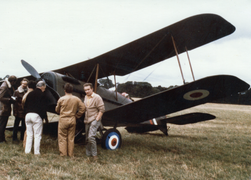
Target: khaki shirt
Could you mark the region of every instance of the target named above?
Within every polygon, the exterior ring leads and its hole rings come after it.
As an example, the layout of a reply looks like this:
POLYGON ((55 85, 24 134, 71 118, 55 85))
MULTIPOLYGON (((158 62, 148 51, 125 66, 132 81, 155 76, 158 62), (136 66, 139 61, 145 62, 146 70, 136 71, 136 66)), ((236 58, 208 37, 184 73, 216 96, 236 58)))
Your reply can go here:
POLYGON ((70 95, 66 94, 68 95, 63 96, 58 100, 57 105, 55 109, 56 112, 60 114, 60 118, 70 118, 74 117, 76 118, 80 118, 85 111, 85 106, 79 98, 73 95, 70 95))
POLYGON ((90 98, 88 102, 88 98, 89 97, 85 96, 84 103, 86 107, 85 118, 84 123, 89 123, 95 120, 99 112, 100 112, 104 113, 105 111, 104 103, 102 99, 98 94, 94 93, 93 93, 90 98))

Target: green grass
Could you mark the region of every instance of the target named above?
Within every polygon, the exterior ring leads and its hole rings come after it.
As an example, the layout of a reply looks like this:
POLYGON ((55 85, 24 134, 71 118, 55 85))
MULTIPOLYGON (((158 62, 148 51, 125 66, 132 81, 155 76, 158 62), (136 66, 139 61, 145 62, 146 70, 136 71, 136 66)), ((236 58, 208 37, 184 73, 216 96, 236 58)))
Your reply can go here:
MULTIPOLYGON (((15 145, 11 143, 11 138, 7 138, 9 144, 0 144, 0 179, 178 179, 226 179, 247 180, 251 179, 251 106, 236 106, 207 104, 177 113, 175 114, 182 114, 193 111, 199 111, 216 115, 217 119, 200 123, 182 126, 174 125, 170 125, 169 136, 165 136, 159 131, 154 132, 141 135, 128 133, 122 128, 118 128, 122 135, 122 146, 119 150, 111 151, 102 149, 98 144, 99 161, 95 162, 85 156, 85 145, 76 145, 74 150, 75 158, 63 158, 59 156, 57 138, 48 135, 44 135, 41 143, 41 156, 35 156, 32 154, 25 154, 21 144, 15 145)), ((11 135, 11 132, 6 131, 6 135, 11 135)))

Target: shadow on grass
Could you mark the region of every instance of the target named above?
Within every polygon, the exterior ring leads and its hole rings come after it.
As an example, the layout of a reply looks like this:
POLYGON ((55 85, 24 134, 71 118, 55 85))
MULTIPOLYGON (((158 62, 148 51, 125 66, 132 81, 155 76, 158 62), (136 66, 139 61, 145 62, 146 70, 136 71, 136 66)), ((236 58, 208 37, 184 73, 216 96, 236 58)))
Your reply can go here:
POLYGON ((170 136, 170 134, 167 136, 163 134, 157 133, 148 132, 146 133, 141 133, 143 134, 137 133, 131 133, 131 134, 139 136, 140 137, 141 135, 143 139, 144 137, 144 136, 148 135, 150 136, 162 138, 166 138, 168 140, 170 138, 179 138, 184 139, 199 140, 205 140, 208 138, 206 137, 198 136, 194 137, 196 136, 186 135, 175 135, 171 134, 170 136))

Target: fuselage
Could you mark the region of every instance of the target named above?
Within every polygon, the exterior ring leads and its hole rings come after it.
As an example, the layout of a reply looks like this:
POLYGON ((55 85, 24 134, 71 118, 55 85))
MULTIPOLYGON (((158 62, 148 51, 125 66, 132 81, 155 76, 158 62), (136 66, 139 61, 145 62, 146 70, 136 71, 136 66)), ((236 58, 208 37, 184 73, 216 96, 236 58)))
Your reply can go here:
MULTIPOLYGON (((68 76, 53 72, 47 72, 41 75, 41 77, 45 80, 48 85, 54 89, 58 93, 60 97, 65 95, 64 88, 64 84, 67 83, 71 83, 74 87, 73 91, 73 95, 77 96, 78 97, 83 101, 85 96, 85 93, 83 89, 83 86, 85 82, 80 81, 74 78, 68 76)), ((108 111, 116 108, 122 105, 124 105, 132 102, 133 101, 123 96, 119 93, 109 90, 105 88, 97 86, 97 91, 96 93, 100 95, 102 98, 104 102, 105 106, 105 110, 108 111)), ((57 99, 53 99, 55 100, 51 100, 51 102, 50 106, 56 106, 57 99)), ((49 108, 52 109, 54 108, 49 108)))

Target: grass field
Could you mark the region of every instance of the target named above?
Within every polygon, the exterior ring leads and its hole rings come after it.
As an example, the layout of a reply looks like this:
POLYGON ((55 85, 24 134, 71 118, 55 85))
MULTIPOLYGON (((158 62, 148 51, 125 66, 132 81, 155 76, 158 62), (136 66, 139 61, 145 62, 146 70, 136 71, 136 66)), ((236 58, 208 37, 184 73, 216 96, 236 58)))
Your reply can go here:
MULTIPOLYGON (((218 117, 217 119, 200 123, 182 126, 174 125, 170 125, 169 136, 165 136, 159 131, 154 132, 141 135, 135 134, 130 134, 123 128, 118 128, 122 135, 122 146, 119 150, 113 151, 103 150, 99 144, 98 147, 99 160, 95 162, 85 156, 85 145, 76 145, 74 150, 75 154, 75 158, 63 158, 59 156, 57 138, 47 135, 43 135, 41 146, 41 156, 35 156, 32 154, 25 154, 21 144, 11 144, 11 138, 7 138, 9 144, 0 144, 0 179, 176 179, 196 179, 201 180, 205 179, 246 180, 251 180, 251 106, 222 105, 214 104, 206 104, 191 109, 170 115, 181 114, 189 112, 201 112, 210 113, 218 117)), ((13 133, 6 131, 7 136, 13 133)))

